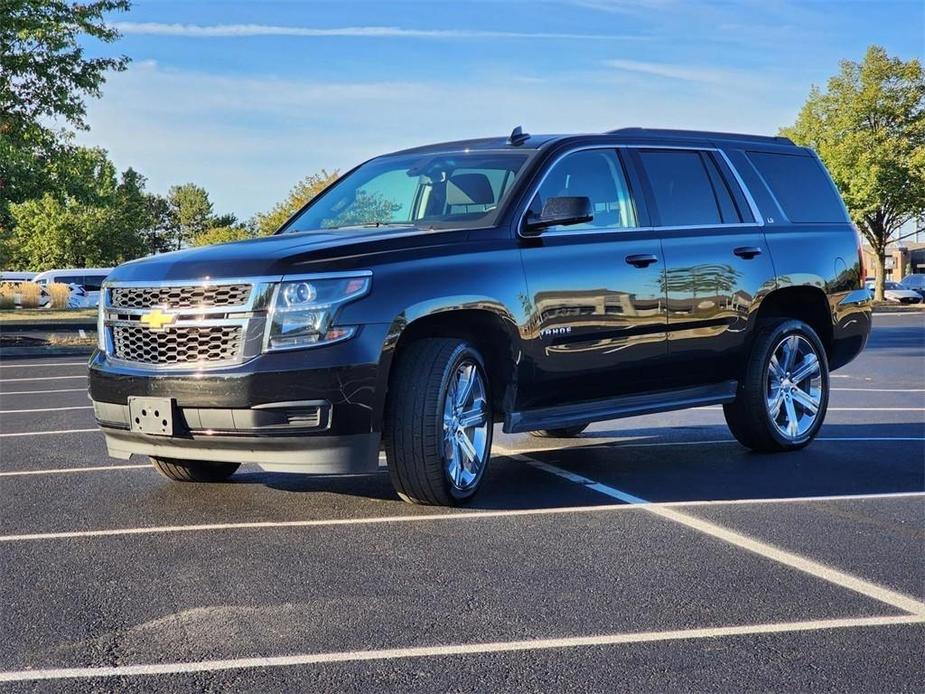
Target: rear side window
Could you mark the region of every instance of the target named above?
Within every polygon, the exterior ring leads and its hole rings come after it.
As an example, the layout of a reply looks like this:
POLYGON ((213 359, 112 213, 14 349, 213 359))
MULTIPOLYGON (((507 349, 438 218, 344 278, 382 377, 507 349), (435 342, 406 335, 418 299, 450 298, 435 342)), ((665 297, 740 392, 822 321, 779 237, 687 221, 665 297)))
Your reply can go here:
POLYGON ((84 277, 83 286, 88 291, 101 291, 102 282, 105 280, 105 275, 88 275, 84 277))
POLYGON ((842 223, 846 221, 845 213, 837 194, 826 173, 816 158, 809 156, 759 152, 748 152, 748 156, 766 183, 791 222, 802 223, 842 223))
MULTIPOLYGON (((717 193, 711 180, 710 172, 701 152, 689 150, 640 150, 639 155, 643 168, 651 186, 661 226, 718 225, 724 222, 717 193)), ((731 199, 726 199, 724 205, 731 216, 734 205, 731 199)), ((729 198, 728 189, 722 189, 723 198, 729 198)))

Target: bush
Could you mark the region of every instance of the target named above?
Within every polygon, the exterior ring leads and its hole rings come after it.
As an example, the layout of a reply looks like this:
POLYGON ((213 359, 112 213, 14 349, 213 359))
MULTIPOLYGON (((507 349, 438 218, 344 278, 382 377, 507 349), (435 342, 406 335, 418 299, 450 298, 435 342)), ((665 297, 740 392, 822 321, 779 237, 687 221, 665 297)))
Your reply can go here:
POLYGON ((32 282, 22 282, 16 290, 20 296, 20 304, 22 308, 38 308, 41 300, 41 286, 32 282))
POLYGON ((0 283, 0 309, 7 309, 15 307, 16 301, 16 295, 18 292, 17 284, 4 282, 6 283, 0 283))
POLYGON ((54 309, 64 309, 68 308, 68 304, 70 297, 70 289, 67 284, 57 283, 51 283, 47 285, 46 290, 51 300, 50 307, 54 309))

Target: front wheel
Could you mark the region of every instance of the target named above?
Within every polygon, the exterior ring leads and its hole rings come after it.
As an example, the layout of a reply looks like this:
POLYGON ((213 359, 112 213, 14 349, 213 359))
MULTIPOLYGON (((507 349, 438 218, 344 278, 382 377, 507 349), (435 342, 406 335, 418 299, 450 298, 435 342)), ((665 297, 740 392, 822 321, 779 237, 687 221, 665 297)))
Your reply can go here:
POLYGON ((236 463, 218 463, 160 458, 156 457, 150 457, 150 461, 154 468, 163 476, 173 481, 188 482, 219 482, 227 480, 241 466, 236 463))
POLYGON ((824 421, 829 397, 829 373, 825 350, 818 336, 809 325, 797 320, 782 320, 761 327, 755 339, 735 401, 724 406, 725 418, 733 435, 744 445, 754 450, 769 452, 796 450, 809 444, 816 436, 824 421))
POLYGON ((392 484, 401 498, 411 503, 451 506, 467 502, 478 490, 490 458, 493 422, 490 390, 482 357, 476 349, 462 340, 445 338, 414 341, 398 354, 386 410, 384 437, 388 467, 392 484))

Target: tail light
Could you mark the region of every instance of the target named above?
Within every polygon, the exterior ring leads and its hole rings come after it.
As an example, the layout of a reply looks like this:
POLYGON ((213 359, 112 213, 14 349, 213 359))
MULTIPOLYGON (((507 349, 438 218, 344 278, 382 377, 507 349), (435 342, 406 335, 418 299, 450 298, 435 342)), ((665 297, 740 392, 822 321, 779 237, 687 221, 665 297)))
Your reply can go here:
POLYGON ((863 245, 863 238, 861 233, 856 224, 852 224, 856 235, 857 241, 858 255, 859 289, 865 288, 867 275, 863 245))

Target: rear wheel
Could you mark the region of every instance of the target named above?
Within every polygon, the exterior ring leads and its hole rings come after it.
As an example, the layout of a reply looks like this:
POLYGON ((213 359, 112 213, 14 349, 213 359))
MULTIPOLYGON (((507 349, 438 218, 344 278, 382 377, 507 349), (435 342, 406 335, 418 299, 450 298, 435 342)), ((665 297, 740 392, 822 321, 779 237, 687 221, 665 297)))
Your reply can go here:
POLYGON ((540 438, 573 438, 579 436, 590 424, 575 425, 577 426, 552 429, 539 430, 529 432, 532 436, 540 438))
POLYGON ((772 323, 759 329, 735 401, 724 406, 725 418, 733 435, 744 445, 758 451, 772 452, 794 450, 804 447, 815 438, 825 418, 829 393, 829 375, 826 354, 820 339, 810 326, 798 320, 784 320, 772 323))
POLYGON ((474 347, 459 339, 441 338, 416 341, 404 348, 398 355, 387 405, 384 438, 389 471, 392 483, 401 498, 411 503, 452 506, 467 502, 478 490, 490 458, 493 421, 489 385, 481 355, 474 347))
POLYGON ((150 461, 154 468, 163 476, 173 481, 188 482, 219 482, 227 480, 241 466, 236 463, 216 463, 201 461, 193 461, 150 457, 150 461))

